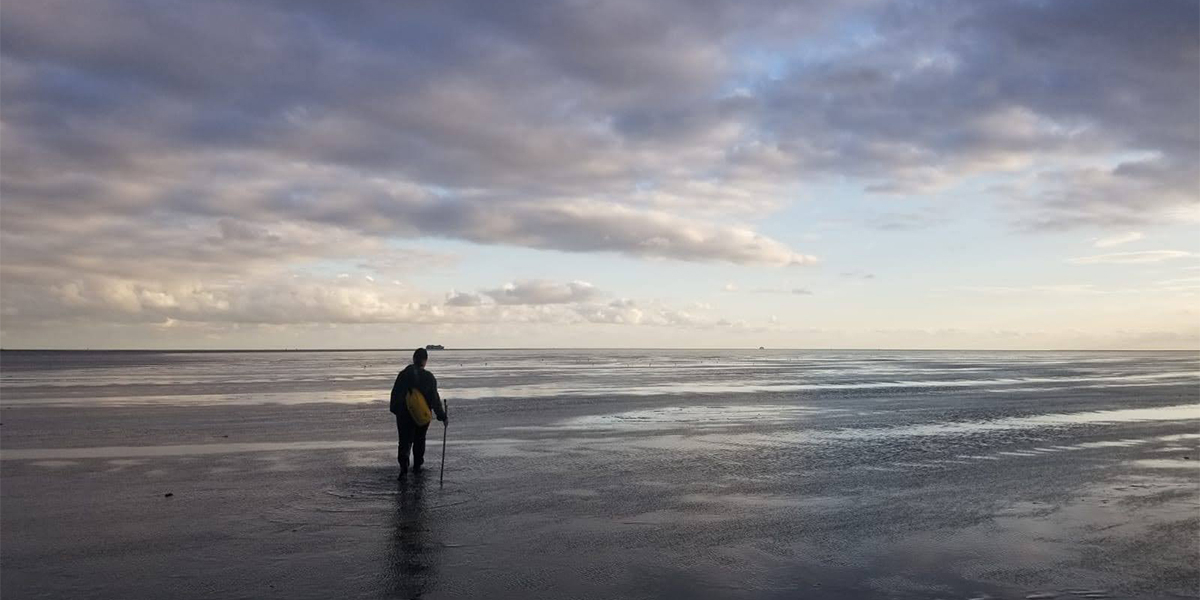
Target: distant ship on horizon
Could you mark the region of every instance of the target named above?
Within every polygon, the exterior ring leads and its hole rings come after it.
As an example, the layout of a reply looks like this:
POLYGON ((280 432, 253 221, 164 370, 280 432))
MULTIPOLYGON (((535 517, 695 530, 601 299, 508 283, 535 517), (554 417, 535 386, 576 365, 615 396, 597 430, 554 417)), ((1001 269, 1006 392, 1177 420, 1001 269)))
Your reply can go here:
POLYGON ((425 346, 426 350, 443 350, 445 349, 443 345, 437 344, 429 344, 425 346))

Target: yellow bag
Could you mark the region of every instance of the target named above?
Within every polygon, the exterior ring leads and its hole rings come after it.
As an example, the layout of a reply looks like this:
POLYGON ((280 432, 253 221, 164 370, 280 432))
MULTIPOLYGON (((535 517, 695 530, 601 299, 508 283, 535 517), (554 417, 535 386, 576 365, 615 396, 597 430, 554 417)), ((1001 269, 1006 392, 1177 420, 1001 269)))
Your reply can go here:
POLYGON ((430 424, 432 418, 432 412, 427 401, 422 392, 415 387, 411 388, 406 397, 406 401, 407 409, 412 419, 418 427, 430 424))

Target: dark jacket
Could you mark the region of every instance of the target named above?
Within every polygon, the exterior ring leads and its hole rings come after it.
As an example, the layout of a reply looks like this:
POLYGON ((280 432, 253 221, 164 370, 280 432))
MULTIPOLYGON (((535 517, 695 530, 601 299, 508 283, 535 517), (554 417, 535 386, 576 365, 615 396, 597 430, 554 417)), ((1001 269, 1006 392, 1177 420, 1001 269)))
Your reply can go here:
POLYGON ((416 387, 423 394, 431 409, 437 416, 437 420, 445 420, 446 414, 438 392, 436 379, 430 371, 419 368, 414 364, 410 364, 399 373, 391 391, 390 406, 390 412, 399 415, 408 415, 406 400, 407 394, 412 387, 416 387))

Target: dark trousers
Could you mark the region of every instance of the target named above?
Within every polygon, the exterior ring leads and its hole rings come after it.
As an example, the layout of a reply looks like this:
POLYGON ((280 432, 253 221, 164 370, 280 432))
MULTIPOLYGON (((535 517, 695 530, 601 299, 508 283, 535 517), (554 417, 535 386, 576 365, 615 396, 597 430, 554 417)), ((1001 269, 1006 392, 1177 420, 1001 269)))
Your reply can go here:
POLYGON ((418 427, 407 413, 396 414, 398 437, 398 462, 402 470, 407 470, 409 463, 409 453, 411 448, 414 467, 420 467, 423 463, 425 447, 426 434, 429 428, 429 424, 418 427))

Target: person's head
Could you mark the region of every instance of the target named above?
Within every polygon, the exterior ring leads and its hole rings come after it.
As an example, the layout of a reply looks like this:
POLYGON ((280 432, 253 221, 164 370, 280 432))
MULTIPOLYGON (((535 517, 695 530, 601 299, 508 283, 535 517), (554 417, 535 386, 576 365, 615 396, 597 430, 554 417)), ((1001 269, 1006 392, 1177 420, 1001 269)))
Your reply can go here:
POLYGON ((413 358, 413 363, 422 368, 425 366, 428 360, 428 351, 424 348, 419 348, 414 351, 413 358))

